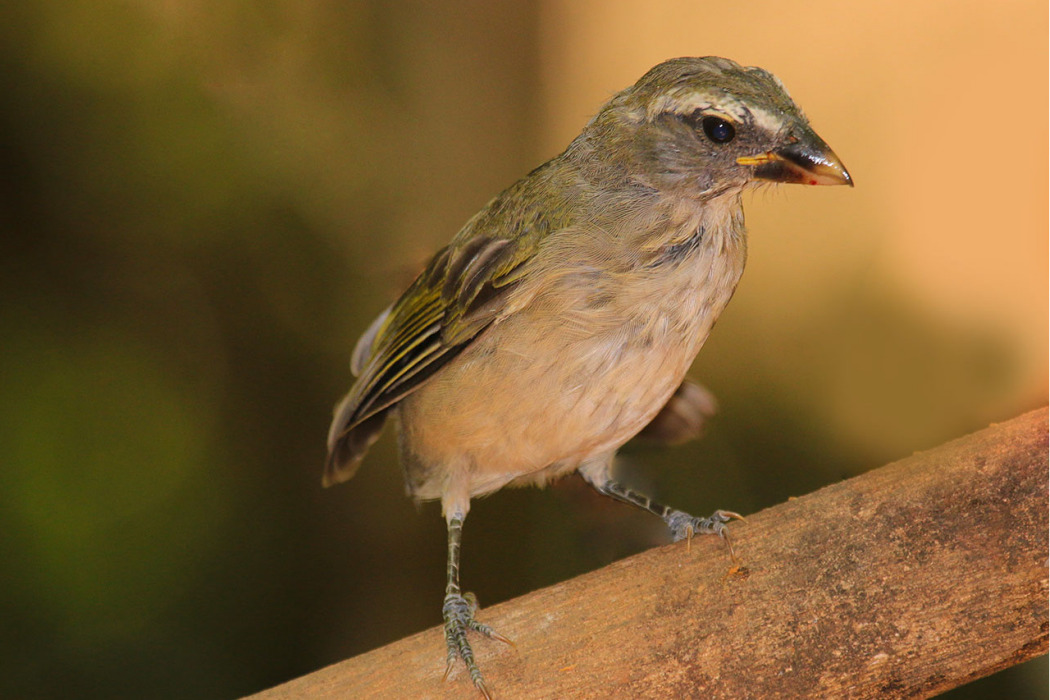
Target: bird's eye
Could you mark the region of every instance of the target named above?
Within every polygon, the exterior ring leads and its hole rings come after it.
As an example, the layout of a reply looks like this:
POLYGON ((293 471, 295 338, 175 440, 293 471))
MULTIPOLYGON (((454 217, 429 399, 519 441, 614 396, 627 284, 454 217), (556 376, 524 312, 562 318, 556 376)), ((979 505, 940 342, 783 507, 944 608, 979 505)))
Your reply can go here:
POLYGON ((701 123, 702 129, 707 137, 712 141, 718 144, 726 144, 733 140, 735 136, 735 129, 731 123, 721 118, 711 115, 703 117, 701 123))

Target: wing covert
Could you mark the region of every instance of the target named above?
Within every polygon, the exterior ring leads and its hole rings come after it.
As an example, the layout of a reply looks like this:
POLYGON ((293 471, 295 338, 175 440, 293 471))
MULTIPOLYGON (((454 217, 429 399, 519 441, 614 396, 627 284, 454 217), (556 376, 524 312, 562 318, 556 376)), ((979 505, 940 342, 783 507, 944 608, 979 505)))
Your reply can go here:
POLYGON ((329 452, 357 426, 384 411, 419 387, 439 369, 466 348, 476 336, 501 315, 508 291, 515 285, 506 276, 527 258, 515 242, 504 238, 476 237, 460 243, 455 242, 435 255, 424 271, 398 301, 366 331, 354 352, 353 365, 361 375, 342 404, 329 435, 329 452))

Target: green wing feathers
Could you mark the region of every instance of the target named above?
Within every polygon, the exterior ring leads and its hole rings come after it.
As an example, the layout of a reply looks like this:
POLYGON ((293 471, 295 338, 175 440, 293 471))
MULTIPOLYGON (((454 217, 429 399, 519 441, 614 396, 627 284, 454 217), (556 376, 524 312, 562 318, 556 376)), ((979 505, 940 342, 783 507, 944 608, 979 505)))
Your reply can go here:
POLYGON ((351 479, 369 446, 378 438, 388 413, 397 402, 423 385, 433 374, 467 347, 483 330, 500 317, 506 305, 507 292, 515 285, 512 272, 531 256, 522 252, 520 243, 503 238, 476 236, 454 242, 439 252, 401 298, 375 320, 355 347, 350 366, 358 378, 348 395, 338 404, 328 438, 328 457, 323 481, 326 486, 351 479))

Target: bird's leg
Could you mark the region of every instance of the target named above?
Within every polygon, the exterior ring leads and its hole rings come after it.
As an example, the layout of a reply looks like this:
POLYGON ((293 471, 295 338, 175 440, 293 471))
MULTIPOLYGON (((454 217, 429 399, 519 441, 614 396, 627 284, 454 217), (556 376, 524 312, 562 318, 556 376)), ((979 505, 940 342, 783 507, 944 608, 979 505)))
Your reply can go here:
POLYGON ((588 479, 597 491, 616 500, 630 504, 643 509, 663 519, 670 529, 674 540, 691 539, 694 534, 716 534, 726 542, 731 554, 735 557, 728 533, 727 523, 733 519, 744 519, 741 515, 730 511, 718 510, 706 518, 699 518, 656 502, 647 496, 637 492, 615 481, 607 479, 596 482, 588 479))
POLYGON ((497 633, 489 626, 476 621, 474 616, 478 606, 476 598, 471 592, 461 593, 459 577, 460 548, 464 515, 457 512, 448 519, 448 547, 447 580, 443 606, 444 630, 447 647, 447 661, 444 679, 448 676, 457 658, 462 658, 474 684, 486 699, 490 700, 490 696, 475 660, 474 655, 466 634, 468 629, 476 631, 490 638, 511 644, 511 640, 497 633))

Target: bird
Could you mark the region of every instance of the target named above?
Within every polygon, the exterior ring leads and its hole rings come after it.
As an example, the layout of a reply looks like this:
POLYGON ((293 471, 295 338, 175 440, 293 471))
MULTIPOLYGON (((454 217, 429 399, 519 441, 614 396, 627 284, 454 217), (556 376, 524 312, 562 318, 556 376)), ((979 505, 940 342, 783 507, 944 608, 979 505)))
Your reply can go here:
POLYGON ((467 632, 510 642, 476 617, 477 598, 461 590, 459 571, 462 530, 472 500, 506 487, 541 486, 575 472, 602 494, 647 510, 665 521, 675 541, 699 534, 727 535, 727 523, 739 515, 721 509, 705 519, 666 506, 613 480, 612 465, 617 449, 641 432, 674 442, 694 435, 712 406, 707 392, 684 377, 738 284, 748 252, 741 195, 760 184, 854 185, 850 174, 772 73, 719 57, 678 57, 660 63, 606 102, 562 153, 536 168, 491 200, 434 256, 398 300, 381 313, 359 339, 350 357, 354 385, 334 410, 323 480, 325 487, 350 479, 390 418, 398 424, 400 459, 408 495, 418 501, 439 500, 446 523, 448 551, 443 617, 447 650, 445 678, 460 659, 478 692, 491 697, 475 658, 467 632))

